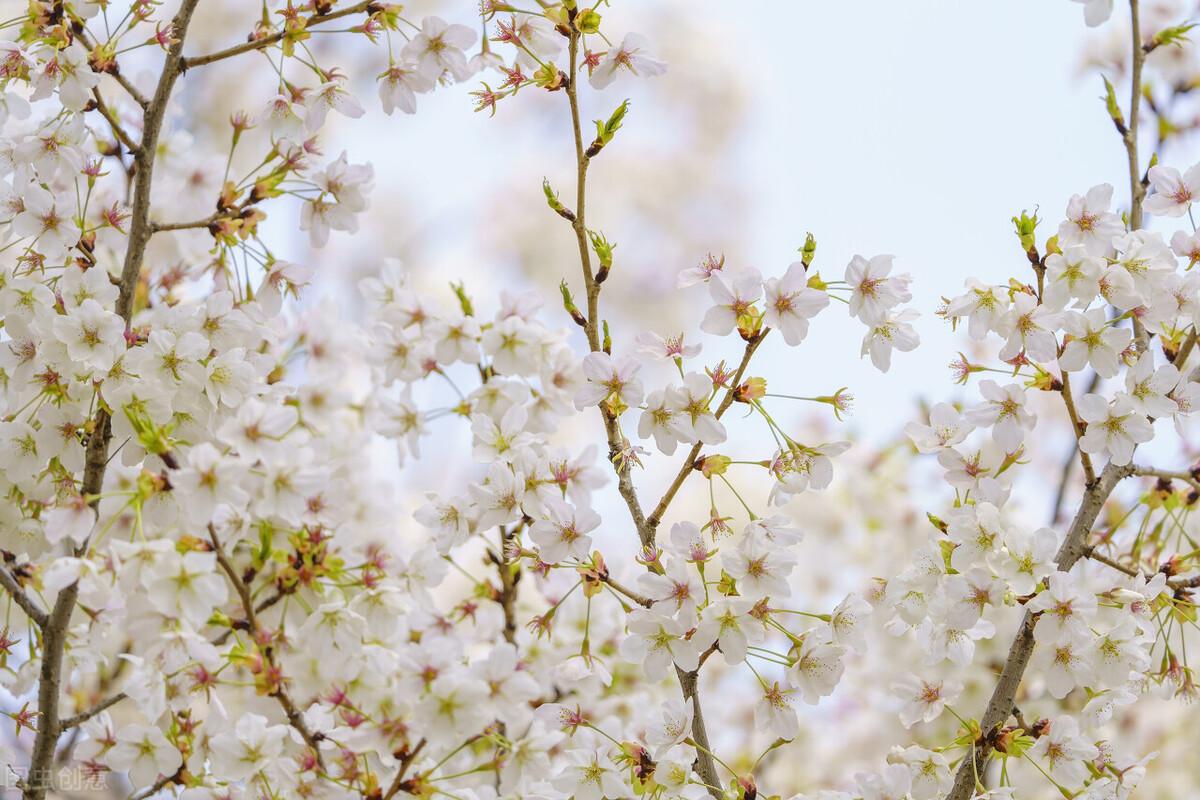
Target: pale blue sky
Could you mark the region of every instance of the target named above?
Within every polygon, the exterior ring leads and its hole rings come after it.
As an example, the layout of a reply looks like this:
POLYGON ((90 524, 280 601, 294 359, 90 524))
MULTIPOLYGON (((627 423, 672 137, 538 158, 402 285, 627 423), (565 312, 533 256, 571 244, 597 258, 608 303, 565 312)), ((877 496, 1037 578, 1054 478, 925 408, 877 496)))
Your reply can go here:
MULTIPOLYGON (((968 274, 999 282, 1012 273, 1033 280, 1012 232, 1010 218, 1024 208, 1042 207, 1041 239, 1055 230, 1069 196, 1102 181, 1116 185, 1118 202, 1125 202, 1124 151, 1103 109, 1099 77, 1079 73, 1085 29, 1080 6, 1067 0, 794 2, 700 0, 685 4, 645 0, 635 8, 619 2, 605 14, 618 32, 637 28, 637 15, 656 20, 647 32, 660 40, 673 34, 659 27, 664 14, 684 10, 703 37, 692 51, 673 43, 672 76, 703 85, 731 63, 745 70, 752 93, 738 115, 743 143, 718 166, 747 202, 738 261, 778 273, 792 258, 808 229, 819 238, 818 266, 826 276, 839 277, 851 254, 893 253, 899 270, 914 273, 922 348, 896 357, 892 372, 883 376, 857 357, 862 328, 836 307, 822 317, 811 344, 799 351, 768 349, 773 371, 802 370, 813 390, 849 385, 858 398, 853 427, 873 440, 890 435, 914 413, 916 396, 942 400, 957 393, 946 365, 966 342, 932 314, 940 296, 958 292, 968 274)), ((419 116, 385 118, 371 107, 368 118, 344 125, 347 150, 374 163, 380 188, 390 196, 407 198, 407 209, 377 202, 370 215, 402 239, 420 236, 430 262, 413 268, 487 275, 492 266, 466 232, 492 224, 476 204, 491 184, 515 178, 535 191, 543 174, 568 176, 557 97, 521 97, 522 107, 502 107, 496 120, 471 112, 466 93, 472 84, 422 97, 419 116), (511 115, 528 115, 520 127, 512 127, 511 115)), ((634 96, 628 147, 686 136, 677 119, 651 102, 640 103, 637 85, 585 99, 585 117, 601 116, 626 93, 634 96)), ((537 195, 522 190, 510 199, 540 213, 537 195)))

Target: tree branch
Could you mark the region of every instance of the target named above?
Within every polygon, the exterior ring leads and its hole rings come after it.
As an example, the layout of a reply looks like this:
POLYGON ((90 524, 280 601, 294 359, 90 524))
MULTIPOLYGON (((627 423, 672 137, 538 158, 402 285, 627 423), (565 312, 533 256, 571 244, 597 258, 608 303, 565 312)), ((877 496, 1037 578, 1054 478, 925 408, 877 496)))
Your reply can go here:
POLYGON ((5 567, 0 567, 0 584, 24 612, 32 620, 40 627, 44 628, 48 619, 48 615, 33 598, 28 595, 13 574, 5 567))
POLYGON ((1194 474, 1188 471, 1177 471, 1165 470, 1146 466, 1134 465, 1132 468, 1132 474, 1139 476, 1152 477, 1167 481, 1178 480, 1187 483, 1195 490, 1200 491, 1200 480, 1197 479, 1194 474))
POLYGON ((96 109, 108 123, 114 134, 130 153, 136 153, 139 149, 139 145, 124 129, 119 120, 103 99, 98 88, 94 87, 92 93, 97 105, 96 109))
MULTIPOLYGON (((702 448, 702 443, 697 442, 691 449, 681 465, 679 470, 671 484, 647 520, 652 536, 649 542, 643 542, 644 545, 653 544, 653 535, 674 498, 690 474, 694 471, 693 466, 702 448)), ((740 383, 751 359, 759 345, 769 332, 770 328, 765 328, 747 343, 742 359, 719 406, 714 415, 718 419, 728 410, 734 399, 734 391, 740 383)))
POLYGON ((1078 443, 1085 433, 1085 427, 1078 415, 1072 394, 1069 373, 1062 371, 1062 385, 1061 394, 1069 416, 1076 439, 1075 448, 1078 452, 1080 462, 1083 470, 1086 486, 1094 483, 1096 479, 1094 468, 1090 456, 1079 447, 1078 443))
MULTIPOLYGON (((117 69, 111 72, 102 73, 114 79, 140 107, 145 111, 149 105, 149 100, 117 69)), ((95 50, 96 42, 90 38, 86 30, 80 30, 76 35, 83 44, 90 50, 95 50)))
MULTIPOLYGON (((584 146, 577 91, 579 75, 578 62, 580 34, 574 25, 577 10, 573 9, 568 12, 568 76, 565 88, 571 115, 576 157, 576 203, 575 218, 570 221, 575 234, 586 291, 587 307, 585 330, 590 350, 596 352, 601 350, 600 325, 598 302, 601 285, 593 273, 586 226, 586 180, 589 158, 584 146)), ((606 406, 600 405, 611 460, 618 477, 618 490, 628 508, 641 543, 646 547, 654 542, 654 531, 645 518, 630 472, 630 463, 619 458, 625 444, 618 420, 606 406)), ((697 687, 698 671, 686 672, 676 667, 682 694, 685 700, 691 700, 693 705, 692 738, 704 748, 697 750, 696 771, 714 798, 721 798, 720 782, 704 723, 697 687)))
MULTIPOLYGON (((285 687, 285 679, 275 660, 271 644, 258 646, 271 669, 279 674, 278 686, 272 694, 276 698, 289 722, 312 750, 320 768, 324 773, 325 765, 320 748, 318 735, 311 731, 285 687)), ((251 634, 257 642, 260 629, 258 624, 254 601, 248 586, 243 580, 219 541, 214 527, 210 524, 208 528, 209 538, 215 552, 218 564, 233 586, 239 598, 248 622, 251 634)))
MULTIPOLYGON (((153 98, 145 107, 142 142, 133 157, 136 173, 130 230, 115 311, 128 324, 132 315, 132 301, 150 234, 149 212, 152 177, 159 133, 174 85, 179 75, 183 44, 198 0, 183 0, 171 24, 176 38, 167 52, 153 98)), ((38 690, 39 724, 33 747, 27 781, 23 787, 24 800, 44 800, 52 778, 50 768, 61 732, 59 702, 62 663, 70 621, 78 598, 79 586, 76 581, 60 591, 44 625, 38 690)), ((102 489, 112 431, 109 415, 103 408, 97 411, 94 428, 88 440, 81 489, 84 496, 97 497, 102 489)), ((98 515, 99 499, 94 499, 91 505, 98 515)), ((76 552, 85 552, 86 544, 76 552)))
MULTIPOLYGON (((1005 724, 1013 712, 1016 696, 1025 670, 1034 650, 1034 630, 1038 617, 1027 610, 1009 652, 980 724, 981 730, 980 738, 960 765, 947 800, 969 800, 976 787, 976 776, 983 774, 992 750, 992 734, 1005 724)), ((1098 480, 1087 488, 1075 517, 1055 558, 1056 569, 1067 572, 1086 552, 1086 539, 1105 502, 1118 483, 1133 472, 1131 466, 1115 466, 1110 463, 1102 472, 1098 480)))
POLYGON ((115 705, 128 698, 125 692, 120 692, 105 699, 86 711, 63 719, 60 723, 61 727, 64 731, 75 727, 89 720, 115 705))
MULTIPOLYGON (((263 49, 282 40, 286 31, 280 31, 258 39, 252 40, 229 48, 204 55, 191 57, 183 59, 183 69, 188 69, 224 60, 248 52, 263 49)), ((318 14, 308 18, 305 24, 306 29, 323 23, 369 10, 376 0, 364 0, 351 6, 325 14, 318 14)))

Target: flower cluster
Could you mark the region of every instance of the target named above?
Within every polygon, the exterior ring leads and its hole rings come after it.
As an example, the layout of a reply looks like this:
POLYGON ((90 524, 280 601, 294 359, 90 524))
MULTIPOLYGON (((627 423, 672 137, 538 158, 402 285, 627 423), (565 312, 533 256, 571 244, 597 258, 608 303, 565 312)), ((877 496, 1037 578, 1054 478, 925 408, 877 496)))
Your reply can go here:
MULTIPOLYGON (((1200 311, 1200 281, 1192 270, 1198 248, 1194 224, 1170 234, 1142 228, 1143 215, 1189 220, 1199 167, 1183 172, 1155 162, 1141 175, 1136 120, 1142 87, 1135 79, 1127 118, 1108 83, 1108 109, 1124 143, 1131 170, 1131 207, 1123 214, 1113 207, 1114 188, 1106 183, 1071 197, 1061 222, 1039 248, 1039 217, 1023 213, 1012 221, 1031 272, 994 284, 970 277, 962 294, 945 299, 941 314, 954 325, 964 324, 975 349, 992 355, 975 361, 962 354, 952 367, 963 385, 982 372, 977 398, 958 404, 936 403, 925 422, 911 422, 905 430, 918 452, 934 454, 954 503, 929 515, 935 535, 905 570, 885 581, 884 600, 895 611, 887 626, 894 635, 914 634, 927 660, 926 668, 894 685, 904 726, 920 726, 952 713, 958 737, 931 749, 910 748, 881 773, 860 775, 857 797, 889 796, 1010 797, 1047 782, 1065 797, 1125 798, 1142 779, 1152 753, 1127 752, 1112 736, 1114 720, 1146 694, 1194 696, 1195 688, 1179 621, 1192 613, 1197 569, 1188 514, 1200 496, 1200 483, 1192 469, 1163 469, 1134 463, 1135 452, 1155 440, 1155 455, 1189 449, 1165 443, 1184 429, 1200 398, 1194 355, 1200 311), (1049 416, 1057 414, 1070 427, 1073 452, 1064 469, 1052 528, 1030 523, 1023 492, 1027 464, 1036 463, 1049 416), (964 706, 964 683, 954 677, 982 659, 998 660, 999 677, 976 702, 987 707, 978 719, 964 706), (1150 492, 1128 495, 1123 487, 1137 477, 1157 480, 1150 492), (1066 526, 1058 510, 1071 498, 1079 504, 1066 526), (989 777, 989 759, 1003 762, 998 779, 989 777), (1078 466, 1082 488, 1072 493, 1069 479, 1078 466), (1108 522, 1095 527, 1108 507, 1108 522)), ((1138 33, 1138 3, 1132 5, 1135 76, 1148 51, 1138 33)), ((1113 2, 1088 2, 1087 23, 1098 26, 1113 12, 1113 2)), ((1177 39, 1159 30, 1154 46, 1177 39)))

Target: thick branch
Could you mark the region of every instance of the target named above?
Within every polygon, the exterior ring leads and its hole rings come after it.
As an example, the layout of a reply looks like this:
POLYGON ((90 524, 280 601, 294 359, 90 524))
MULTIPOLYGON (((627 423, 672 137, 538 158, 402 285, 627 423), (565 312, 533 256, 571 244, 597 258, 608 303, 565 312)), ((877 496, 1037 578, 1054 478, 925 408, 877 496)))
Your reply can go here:
MULTIPOLYGON (((191 19, 199 0, 184 0, 171 24, 176 40, 168 50, 153 98, 145 109, 142 142, 134 156, 136 174, 130 231, 115 310, 128 325, 132 315, 132 303, 150 233, 150 194, 155 154, 164 116, 180 67, 183 44, 191 19)), ((43 628, 42 659, 38 688, 39 725, 33 748, 27 782, 23 788, 24 800, 44 800, 50 783, 50 768, 61 731, 59 703, 62 662, 71 618, 80 589, 76 582, 60 591, 43 628)), ((96 415, 95 424, 86 448, 84 475, 81 488, 84 496, 96 498, 102 489, 111 435, 109 414, 101 408, 96 415)), ((91 505, 98 512, 99 502, 97 498, 91 505)))
MULTIPOLYGON (((1038 617, 1030 612, 1026 612, 998 679, 981 722, 981 737, 959 766, 948 800, 966 800, 973 795, 976 785, 976 776, 984 773, 991 750, 991 735, 1007 722, 1013 712, 1016 696, 1024 673, 1034 649, 1034 630, 1038 617)), ((1105 502, 1117 484, 1132 472, 1132 467, 1108 464, 1096 482, 1086 489, 1080 506, 1055 559, 1057 570, 1068 571, 1085 554, 1088 535, 1105 502)))

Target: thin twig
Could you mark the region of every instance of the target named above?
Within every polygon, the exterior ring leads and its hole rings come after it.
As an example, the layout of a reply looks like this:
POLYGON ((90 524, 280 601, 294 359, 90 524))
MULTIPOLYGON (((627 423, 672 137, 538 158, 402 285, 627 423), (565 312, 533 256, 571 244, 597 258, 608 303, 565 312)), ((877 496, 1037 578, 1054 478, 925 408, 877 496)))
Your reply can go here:
POLYGON ((38 626, 44 628, 48 619, 48 615, 33 598, 28 595, 13 574, 5 567, 0 567, 0 583, 7 592, 30 619, 34 621, 38 626))
POLYGON ((1063 370, 1061 381, 1062 385, 1061 394, 1072 425, 1076 440, 1075 447, 1078 451, 1080 461, 1084 474, 1085 484, 1090 486, 1096 479, 1094 468, 1088 453, 1084 452, 1078 444, 1085 432, 1085 427, 1077 412, 1072 392, 1069 374, 1063 370))
MULTIPOLYGON (((577 92, 580 34, 573 24, 578 10, 572 8, 568 13, 568 74, 565 88, 571 115, 576 155, 576 206, 574 219, 570 221, 575 234, 586 291, 587 311, 584 327, 590 350, 596 352, 602 349, 600 334, 599 297, 601 285, 593 273, 586 226, 586 181, 589 157, 585 151, 577 92)), ((655 533, 645 517, 630 472, 630 461, 620 458, 625 445, 618 418, 602 404, 600 408, 609 447, 609 455, 618 478, 618 490, 628 509, 643 547, 653 545, 655 533)), ((702 746, 697 749, 696 771, 711 795, 718 800, 721 796, 720 779, 711 750, 702 712, 698 689, 698 669, 687 673, 676 666, 682 697, 692 702, 693 711, 692 738, 702 746)))
POLYGON ((1194 489, 1200 491, 1200 481, 1190 471, 1173 471, 1138 465, 1133 465, 1132 470, 1134 475, 1149 477, 1154 477, 1159 479, 1168 481, 1177 480, 1187 483, 1194 489))
POLYGON ((64 719, 60 722, 63 731, 77 726, 89 720, 115 705, 128 698, 125 692, 120 692, 105 699, 86 711, 64 719))
POLYGON ((139 146, 129 133, 125 131, 119 120, 100 94, 98 87, 93 87, 92 93, 96 103, 96 110, 105 118, 117 139, 123 144, 130 153, 135 153, 139 150, 139 146))
MULTIPOLYGON (((150 101, 117 68, 113 71, 104 73, 115 80, 127 93, 144 111, 148 108, 150 101)), ((84 29, 76 33, 77 38, 90 50, 95 50, 96 44, 84 29)))
MULTIPOLYGON (((290 725, 297 731, 312 750, 322 772, 326 770, 319 744, 320 738, 308 726, 285 687, 285 679, 275 659, 272 646, 267 644, 259 646, 260 651, 273 672, 278 674, 278 685, 272 693, 284 712, 290 725)), ((218 564, 233 586, 239 598, 250 628, 251 635, 257 643, 260 631, 253 598, 248 585, 241 576, 220 543, 214 527, 210 524, 208 528, 209 538, 214 550, 218 564)))
POLYGON ((423 737, 412 750, 404 754, 399 765, 398 772, 395 778, 383 796, 382 800, 391 800, 401 789, 408 769, 423 749, 427 741, 423 737))
MULTIPOLYGON (((201 66, 233 57, 248 52, 263 49, 282 40, 286 36, 287 31, 279 31, 261 38, 252 40, 229 48, 204 55, 184 58, 184 69, 201 66)), ((318 14, 308 18, 305 24, 306 29, 319 24, 366 11, 374 4, 377 0, 365 0, 351 6, 325 14, 318 14)))
MULTIPOLYGON (((674 479, 647 520, 648 525, 652 532, 656 530, 669 506, 689 475, 694 471, 693 467, 702 447, 702 443, 697 442, 689 451, 674 479)), ((760 344, 769 332, 770 328, 765 328, 747 342, 742 359, 714 415, 718 420, 728 409, 734 400, 734 392, 740 383, 752 357, 760 344)))
POLYGON ((162 223, 155 222, 151 224, 152 233, 192 229, 207 228, 222 217, 215 213, 203 219, 184 222, 162 223))

